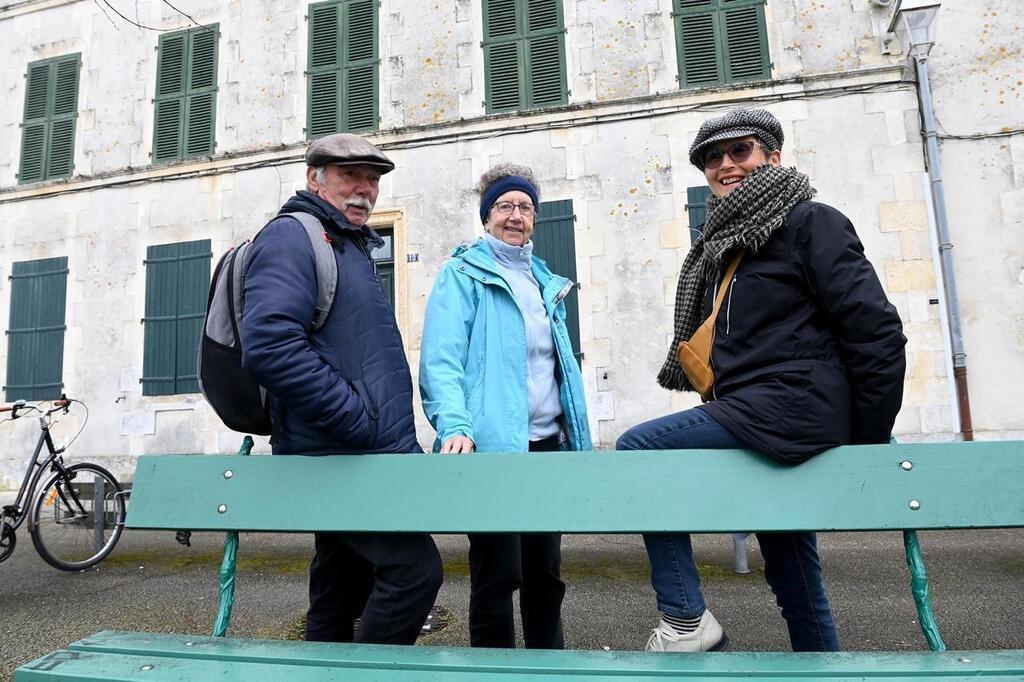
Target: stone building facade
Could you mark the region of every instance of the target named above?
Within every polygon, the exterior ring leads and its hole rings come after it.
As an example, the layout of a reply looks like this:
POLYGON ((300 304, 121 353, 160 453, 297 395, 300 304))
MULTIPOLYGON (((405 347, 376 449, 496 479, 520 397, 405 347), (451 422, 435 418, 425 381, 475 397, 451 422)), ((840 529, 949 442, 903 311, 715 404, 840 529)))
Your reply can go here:
MULTIPOLYGON (((690 199, 705 180, 687 161, 688 145, 703 120, 739 104, 769 108, 784 123, 784 161, 809 174, 820 198, 849 215, 906 327, 909 360, 905 402, 895 429, 901 440, 953 439, 957 429, 947 326, 943 315, 915 79, 904 54, 884 34, 891 10, 886 0, 549 0, 458 0, 448 3, 344 0, 336 4, 343 36, 370 7, 372 55, 362 62, 352 48, 346 85, 373 98, 351 116, 371 115, 369 137, 396 161, 396 171, 384 178, 372 224, 390 231, 389 288, 415 375, 426 296, 453 246, 481 235, 472 185, 489 165, 508 160, 533 166, 542 183, 542 201, 570 201, 579 311, 579 341, 593 432, 604 447, 635 422, 692 405, 696 397, 665 392, 654 381, 670 340, 674 289, 697 207, 690 199), (509 6, 525 32, 531 84, 502 80, 499 29, 491 25, 509 6), (526 5, 551 11, 555 29, 530 36, 526 5), (709 40, 729 43, 707 62, 692 51, 713 24, 709 40), (747 36, 723 14, 732 4, 748 10, 747 36), (700 83, 700 67, 718 67, 720 73, 700 83), (687 10, 707 15, 680 26, 687 10), (746 63, 738 63, 740 48, 754 50, 746 63)), ((186 243, 213 257, 252 235, 304 181, 302 154, 318 113, 308 90, 317 68, 317 35, 308 23, 331 3, 237 0, 160 1, 15 0, 0 8, 0 94, 0 317, 10 332, 0 344, 7 396, 33 350, 12 349, 12 339, 46 326, 11 311, 27 292, 23 273, 43 259, 65 273, 59 384, 89 406, 90 420, 74 445, 74 455, 104 462, 119 476, 129 478, 135 456, 147 453, 211 453, 235 451, 241 436, 225 429, 187 380, 167 391, 145 390, 147 329, 158 318, 147 304, 147 279, 171 245, 186 243), (160 106, 174 94, 158 83, 171 61, 171 41, 184 33, 186 78, 207 79, 181 99, 192 111, 184 152, 160 151, 160 106), (43 166, 26 165, 29 99, 46 103, 47 145, 58 145, 70 119, 73 139, 62 153, 43 146, 43 166), (50 65, 57 90, 32 94, 33 68, 50 65), (60 102, 60 74, 77 77, 73 102, 60 102), (193 50, 213 49, 205 67, 189 60, 193 50), (203 101, 210 120, 195 122, 203 101)), ((1024 5, 988 0, 944 3, 931 65, 977 438, 1020 437, 1024 432, 1024 90, 1024 5)), ((0 428, 0 489, 17 486, 35 426, 23 419, 0 428)), ((69 439, 81 424, 80 411, 56 427, 58 438, 69 439)), ((428 448, 434 435, 418 410, 419 439, 428 448)))

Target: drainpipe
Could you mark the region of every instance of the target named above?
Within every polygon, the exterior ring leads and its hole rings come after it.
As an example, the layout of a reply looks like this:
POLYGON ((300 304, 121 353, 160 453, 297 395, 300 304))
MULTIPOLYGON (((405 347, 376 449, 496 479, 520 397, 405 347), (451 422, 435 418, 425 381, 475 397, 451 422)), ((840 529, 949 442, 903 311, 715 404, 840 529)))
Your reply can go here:
POLYGON ((946 308, 952 349, 953 371, 956 390, 961 436, 964 441, 973 441, 973 432, 967 378, 966 354, 964 348, 958 297, 952 259, 952 244, 950 240, 934 116, 927 64, 927 56, 914 56, 925 144, 928 174, 930 179, 938 236, 939 257, 946 308))

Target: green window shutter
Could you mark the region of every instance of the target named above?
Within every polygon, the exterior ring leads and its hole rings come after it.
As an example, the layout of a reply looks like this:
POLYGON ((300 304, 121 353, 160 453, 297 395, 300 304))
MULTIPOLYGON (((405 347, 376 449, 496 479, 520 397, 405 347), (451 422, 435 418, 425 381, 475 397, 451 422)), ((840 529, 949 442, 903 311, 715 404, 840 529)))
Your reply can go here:
MULTIPOLYGON (((577 277, 575 243, 575 219, 572 200, 544 201, 539 206, 532 240, 534 244, 534 254, 546 262, 553 273, 566 277, 575 283, 577 277)), ((574 287, 565 299, 566 311, 566 324, 574 354, 578 361, 582 361, 579 318, 578 287, 574 287)))
POLYGON ((565 82, 565 53, 560 0, 526 0, 527 12, 527 83, 528 107, 538 107, 564 104, 567 100, 567 90, 565 82))
POLYGON ((722 80, 721 60, 718 47, 720 41, 716 18, 716 6, 712 0, 676 0, 676 30, 680 80, 683 87, 693 87, 718 83, 722 80))
POLYGON ((188 88, 185 111, 185 135, 184 156, 188 157, 212 155, 215 147, 215 121, 216 101, 218 25, 208 26, 189 30, 189 59, 188 88))
POLYGON ((80 55, 75 54, 33 63, 28 67, 21 156, 19 171, 19 182, 25 183, 70 176, 73 170, 74 137, 77 114, 77 103, 80 55))
POLYGON ((185 81, 187 69, 187 31, 161 35, 158 44, 158 59, 155 110, 154 143, 153 159, 156 163, 180 159, 183 135, 185 81))
POLYGON ((11 275, 11 296, 10 319, 7 335, 8 343, 7 381, 5 386, 6 400, 46 400, 60 397, 62 386, 63 349, 65 330, 66 287, 68 270, 66 257, 12 263, 11 275))
POLYGON ((560 0, 484 0, 484 46, 486 105, 489 113, 517 110, 563 104, 567 102, 567 97, 563 16, 560 0))
POLYGON ((519 45, 515 42, 503 42, 485 46, 485 69, 487 76, 486 91, 488 113, 514 111, 520 108, 520 102, 526 99, 520 92, 520 84, 524 81, 520 76, 520 66, 519 45))
POLYGON ((206 311, 210 281, 211 243, 209 239, 190 242, 151 246, 147 248, 146 269, 146 291, 144 327, 143 395, 167 395, 199 392, 196 359, 199 339, 206 311))
POLYGON ((339 132, 363 132, 375 130, 378 123, 378 7, 375 0, 345 0, 319 3, 310 6, 309 25, 309 68, 307 82, 307 136, 312 139, 339 132))
POLYGON ((342 104, 343 118, 343 130, 347 132, 362 132, 374 130, 377 125, 377 65, 377 0, 349 0, 344 7, 345 30, 344 63, 344 77, 345 85, 342 104))
POLYGON ((770 77, 770 65, 768 57, 767 37, 763 4, 724 10, 725 40, 725 51, 726 77, 729 82, 763 79, 770 77))
POLYGON ((312 140, 341 130, 340 115, 341 80, 340 64, 341 6, 334 2, 311 5, 309 23, 309 71, 307 81, 308 96, 307 107, 307 136, 312 140))
POLYGON ((42 180, 44 176, 44 158, 47 123, 47 100, 51 68, 49 62, 29 64, 27 77, 22 144, 19 174, 19 182, 25 183, 42 180))
POLYGON ((155 112, 153 160, 158 163, 212 154, 215 147, 215 126, 218 25, 211 25, 162 35, 159 39, 155 112))
MULTIPOLYGON (((707 210, 706 203, 707 199, 711 194, 711 190, 707 185, 692 187, 687 188, 687 198, 686 209, 689 220, 689 227, 697 233, 701 233, 706 220, 707 210)), ((696 235, 691 234, 691 238, 695 238, 696 235)))
POLYGON ((680 83, 682 87, 699 87, 748 80, 770 78, 770 63, 768 57, 767 35, 764 16, 764 0, 674 0, 674 10, 680 83))

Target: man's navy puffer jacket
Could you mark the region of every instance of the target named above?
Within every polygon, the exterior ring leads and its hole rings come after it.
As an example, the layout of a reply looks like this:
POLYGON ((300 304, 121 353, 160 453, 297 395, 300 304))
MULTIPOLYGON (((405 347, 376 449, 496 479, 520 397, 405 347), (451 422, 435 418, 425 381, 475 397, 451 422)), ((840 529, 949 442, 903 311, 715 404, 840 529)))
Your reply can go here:
POLYGON ((270 392, 273 424, 273 450, 275 454, 312 454, 422 452, 416 438, 412 406, 412 379, 394 314, 382 290, 368 252, 380 238, 368 228, 354 227, 332 204, 301 190, 282 207, 281 213, 306 212, 320 219, 333 245, 339 272, 334 304, 321 330, 311 332, 317 292, 314 251, 299 221, 282 215, 270 222, 254 242, 244 284, 245 305, 242 328, 243 366, 270 392))

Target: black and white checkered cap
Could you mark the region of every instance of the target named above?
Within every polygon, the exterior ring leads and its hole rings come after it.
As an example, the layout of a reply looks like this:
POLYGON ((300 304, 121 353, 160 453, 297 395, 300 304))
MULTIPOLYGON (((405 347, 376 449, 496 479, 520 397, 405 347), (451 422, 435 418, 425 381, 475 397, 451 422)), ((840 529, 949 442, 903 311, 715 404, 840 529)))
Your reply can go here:
POLYGON ((711 119, 702 124, 689 150, 690 162, 699 169, 704 170, 703 157, 708 148, 718 142, 752 135, 757 137, 768 147, 774 150, 782 148, 784 137, 781 125, 774 115, 764 109, 750 109, 740 107, 722 116, 711 119))

